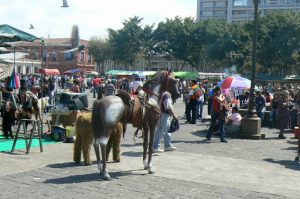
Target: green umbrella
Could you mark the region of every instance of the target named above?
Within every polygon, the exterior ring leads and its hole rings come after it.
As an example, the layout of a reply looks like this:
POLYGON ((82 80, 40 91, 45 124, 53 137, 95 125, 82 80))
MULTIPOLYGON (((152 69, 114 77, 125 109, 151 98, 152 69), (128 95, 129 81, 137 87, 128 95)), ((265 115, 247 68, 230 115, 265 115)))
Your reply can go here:
POLYGON ((174 72, 174 76, 180 78, 191 79, 195 79, 199 78, 199 74, 196 72, 178 71, 180 72, 174 72))
POLYGON ((2 43, 9 42, 26 41, 32 42, 33 41, 37 39, 39 39, 35 36, 30 34, 15 28, 6 24, 2 25, 0 25, 0 44, 2 43))

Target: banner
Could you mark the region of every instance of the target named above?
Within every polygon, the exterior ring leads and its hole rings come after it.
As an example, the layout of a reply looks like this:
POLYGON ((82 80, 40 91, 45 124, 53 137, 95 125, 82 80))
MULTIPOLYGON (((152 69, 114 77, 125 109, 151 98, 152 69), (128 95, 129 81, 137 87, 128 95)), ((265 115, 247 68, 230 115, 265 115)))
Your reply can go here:
POLYGON ((18 75, 18 74, 15 73, 15 69, 14 69, 11 75, 10 80, 9 87, 13 89, 17 89, 20 88, 20 79, 18 75))

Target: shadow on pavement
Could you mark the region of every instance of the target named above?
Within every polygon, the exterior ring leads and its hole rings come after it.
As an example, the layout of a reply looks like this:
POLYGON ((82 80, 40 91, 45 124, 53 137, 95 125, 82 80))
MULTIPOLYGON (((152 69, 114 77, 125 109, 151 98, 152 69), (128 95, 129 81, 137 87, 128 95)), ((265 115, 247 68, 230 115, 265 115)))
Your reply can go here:
POLYGON ((290 150, 297 151, 298 149, 298 147, 294 146, 296 147, 289 147, 282 150, 290 150))
POLYGON ((295 140, 288 140, 287 143, 292 144, 298 145, 298 140, 294 139, 295 140))
POLYGON ((124 152, 122 154, 123 156, 134 157, 142 157, 143 155, 142 148, 140 152, 136 152, 132 151, 124 152))
MULTIPOLYGON (((92 173, 88 174, 83 174, 70 176, 55 178, 44 181, 44 183, 49 184, 73 184, 86 182, 99 181, 103 180, 103 176, 102 176, 97 173, 92 173)), ((141 170, 133 170, 117 172, 112 172, 114 171, 109 172, 109 174, 112 178, 113 179, 117 179, 123 176, 136 175, 148 175, 145 173, 146 174, 135 173, 133 173, 137 171, 141 171, 144 169, 139 169, 141 170)))
MULTIPOLYGON (((82 160, 80 164, 75 164, 74 162, 70 162, 60 163, 47 165, 46 167, 52 168, 56 168, 61 169, 75 167, 89 167, 85 165, 84 166, 84 162, 82 160)), ((107 164, 113 164, 117 162, 111 161, 107 161, 107 164)), ((92 161, 92 165, 89 166, 96 165, 97 165, 97 161, 92 161)))
POLYGON ((85 182, 98 181, 102 179, 95 173, 91 173, 93 174, 86 174, 70 176, 57 178, 49 179, 45 181, 44 182, 44 183, 51 184, 65 184, 80 183, 85 182))
POLYGON ((300 165, 297 161, 291 160, 275 160, 272 158, 266 158, 268 159, 264 159, 264 161, 271 163, 279 164, 285 166, 285 168, 291 169, 294 170, 300 171, 300 165))
POLYGON ((179 143, 194 144, 211 144, 212 142, 213 141, 208 141, 204 136, 203 139, 194 141, 173 141, 174 145, 175 143, 179 143))
MULTIPOLYGON (((78 166, 84 166, 82 162, 82 164, 78 164, 78 165, 73 162, 66 162, 64 163, 59 163, 47 165, 46 167, 53 168, 68 168, 78 166)), ((96 165, 96 162, 93 162, 93 164, 95 163, 96 165)))
MULTIPOLYGON (((130 147, 143 146, 143 143, 138 142, 140 143, 137 142, 133 144, 121 144, 121 147, 130 147)), ((137 139, 137 141, 138 141, 138 140, 137 139)))
POLYGON ((0 153, 2 153, 6 154, 19 156, 22 155, 26 155, 26 151, 22 150, 15 150, 14 152, 6 151, 0 151, 0 153))

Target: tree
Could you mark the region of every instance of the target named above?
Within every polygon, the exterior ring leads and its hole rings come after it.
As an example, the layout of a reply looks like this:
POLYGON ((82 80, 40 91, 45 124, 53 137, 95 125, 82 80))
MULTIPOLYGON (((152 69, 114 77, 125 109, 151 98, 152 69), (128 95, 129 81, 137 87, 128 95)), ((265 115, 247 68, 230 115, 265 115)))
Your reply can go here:
POLYGON ((258 53, 258 59, 260 63, 270 69, 274 69, 279 73, 283 74, 283 67, 285 72, 286 73, 292 73, 293 66, 298 63, 295 57, 299 52, 300 42, 300 28, 299 30, 300 22, 300 14, 292 12, 275 12, 260 19, 263 25, 260 29, 263 36, 261 39, 260 49, 258 53))
POLYGON ((146 25, 142 31, 141 38, 141 49, 142 55, 146 61, 148 70, 151 70, 151 61, 153 57, 157 54, 156 49, 156 45, 157 41, 155 40, 153 26, 154 28, 154 25, 148 26, 150 25, 146 25))
POLYGON ((98 66, 100 67, 99 72, 100 74, 104 74, 104 63, 109 59, 111 54, 109 46, 107 41, 97 37, 92 37, 89 42, 89 51, 94 57, 94 59, 98 66))
POLYGON ((113 58, 117 61, 123 63, 126 67, 135 65, 135 62, 138 55, 141 51, 141 36, 143 31, 140 24, 142 20, 143 19, 136 16, 132 18, 128 18, 130 19, 123 22, 123 28, 119 30, 115 31, 116 30, 110 29, 108 30, 109 34, 109 43, 112 48, 113 54, 113 58))
POLYGON ((75 25, 72 27, 71 38, 71 46, 72 48, 76 48, 79 47, 80 43, 79 29, 77 25, 75 25))

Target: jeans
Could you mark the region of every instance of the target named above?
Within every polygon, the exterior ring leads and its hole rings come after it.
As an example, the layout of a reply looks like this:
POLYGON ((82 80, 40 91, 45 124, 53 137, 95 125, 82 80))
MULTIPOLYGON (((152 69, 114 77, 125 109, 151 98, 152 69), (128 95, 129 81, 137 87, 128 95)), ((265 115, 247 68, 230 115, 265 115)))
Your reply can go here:
POLYGON ((196 124, 194 123, 196 123, 197 109, 196 110, 197 106, 197 100, 195 99, 190 99, 190 100, 186 107, 186 118, 188 122, 196 124), (192 112, 192 120, 191 117, 191 110, 192 112))
POLYGON ((204 101, 198 101, 196 111, 197 109, 197 116, 198 120, 200 118, 202 118, 203 109, 204 101))
POLYGON ((164 139, 164 144, 165 148, 172 146, 171 141, 171 134, 167 132, 170 125, 170 121, 169 116, 170 118, 169 114, 163 113, 161 113, 161 115, 157 125, 157 128, 154 136, 154 140, 153 147, 154 149, 158 149, 160 146, 160 141, 163 136, 164 139))
POLYGON ((96 95, 98 91, 98 87, 94 86, 93 87, 93 98, 96 98, 96 95))
POLYGON ((235 125, 231 124, 231 125, 225 127, 226 134, 236 135, 240 134, 241 126, 242 125, 235 125))
POLYGON ((260 109, 256 109, 257 113, 257 115, 261 120, 262 124, 264 121, 264 116, 265 108, 262 109, 258 110, 260 109))
POLYGON ((220 139, 223 140, 225 139, 225 135, 224 126, 225 121, 224 120, 220 120, 219 119, 219 112, 212 111, 211 118, 211 124, 206 136, 206 137, 210 139, 212 137, 212 133, 214 128, 217 123, 217 120, 219 120, 219 130, 220 130, 220 139))

